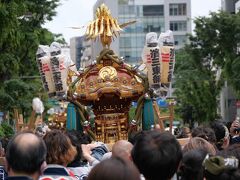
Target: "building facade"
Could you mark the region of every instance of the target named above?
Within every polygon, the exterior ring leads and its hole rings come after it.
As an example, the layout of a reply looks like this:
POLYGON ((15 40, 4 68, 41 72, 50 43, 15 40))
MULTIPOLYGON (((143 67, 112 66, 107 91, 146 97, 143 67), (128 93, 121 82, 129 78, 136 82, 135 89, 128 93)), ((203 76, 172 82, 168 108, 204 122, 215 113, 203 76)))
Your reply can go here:
POLYGON ((80 36, 78 37, 72 37, 70 40, 70 55, 71 59, 76 65, 77 69, 81 68, 80 67, 82 54, 83 54, 83 45, 82 45, 84 40, 84 36, 80 36))
POLYGON ((82 47, 83 47, 82 51, 82 55, 80 65, 81 68, 85 68, 90 65, 92 64, 91 53, 92 55, 91 44, 91 40, 84 39, 84 41, 82 43, 82 47))
POLYGON ((92 63, 92 59, 91 57, 92 53, 92 49, 91 44, 92 44, 90 40, 87 40, 85 36, 80 36, 78 37, 74 37, 70 39, 70 51, 71 59, 75 62, 77 69, 82 68, 84 68, 88 66, 92 63))
MULTIPOLYGON (((191 0, 98 0, 95 5, 93 10, 96 11, 96 8, 100 6, 100 4, 105 3, 110 9, 113 17, 118 18, 119 23, 125 23, 133 20, 137 20, 137 22, 124 28, 124 30, 119 37, 112 43, 111 47, 119 56, 124 58, 127 63, 132 64, 137 64, 141 63, 141 56, 142 52, 145 42, 145 37, 148 32, 155 32, 159 34, 169 29, 173 31, 175 42, 176 49, 182 48, 187 41, 187 34, 192 32, 191 25, 191 0)), ((99 42, 93 44, 93 57, 94 59, 101 49, 99 42)))
POLYGON ((234 14, 236 11, 235 6, 236 8, 236 3, 240 0, 223 0, 221 1, 222 9, 222 10, 227 12, 232 13, 234 14))

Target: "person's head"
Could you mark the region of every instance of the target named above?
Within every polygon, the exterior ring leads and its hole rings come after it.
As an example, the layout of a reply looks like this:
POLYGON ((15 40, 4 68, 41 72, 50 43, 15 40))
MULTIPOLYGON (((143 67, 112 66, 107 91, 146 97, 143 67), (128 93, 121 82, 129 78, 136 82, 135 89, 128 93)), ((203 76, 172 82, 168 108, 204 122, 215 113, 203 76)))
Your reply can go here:
POLYGON ((232 122, 227 122, 229 123, 228 126, 227 126, 230 131, 231 137, 232 137, 231 142, 232 144, 237 143, 239 143, 240 141, 240 136, 239 138, 240 134, 240 122, 238 117, 232 122))
POLYGON ((229 131, 227 127, 222 123, 218 121, 215 121, 211 123, 211 128, 214 130, 216 138, 216 147, 220 150, 227 148, 229 145, 230 138, 229 135, 229 131))
POLYGON ((81 136, 79 132, 75 130, 69 130, 71 131, 67 131, 66 133, 70 140, 73 146, 76 148, 77 152, 76 156, 75 156, 74 160, 80 161, 82 156, 82 151, 80 137, 81 136))
POLYGON ((118 157, 112 157, 112 158, 105 160, 102 161, 98 164, 91 170, 87 179, 88 180, 140 180, 140 174, 138 170, 131 161, 127 161, 118 157))
POLYGON ((129 133, 128 137, 128 141, 132 144, 134 145, 135 143, 142 134, 144 131, 131 131, 133 132, 129 133))
POLYGON ((5 152, 6 151, 8 144, 10 140, 11 139, 7 137, 3 137, 1 140, 2 148, 4 148, 5 152))
POLYGON ((189 138, 191 136, 191 132, 189 128, 187 127, 182 127, 179 132, 179 134, 175 137, 178 138, 189 138))
POLYGON ((69 137, 59 130, 53 130, 51 131, 46 133, 46 134, 43 139, 44 139, 47 149, 47 157, 46 159, 48 164, 57 164, 65 166, 72 161, 75 157, 77 152, 75 147, 72 144, 69 138, 69 137))
POLYGON ((112 150, 112 156, 115 157, 120 157, 124 159, 125 159, 125 158, 129 160, 133 159, 131 157, 131 151, 133 147, 133 145, 129 142, 125 140, 120 140, 118 141, 113 145, 112 150))
POLYGON ((46 147, 42 139, 38 137, 32 133, 27 132, 29 133, 21 132, 23 133, 16 134, 10 141, 7 147, 6 156, 7 166, 7 170, 9 174, 9 176, 13 176, 22 175, 30 176, 35 179, 37 179, 41 174, 41 170, 44 168, 46 157, 47 152, 46 147))
MULTIPOLYGON (((239 163, 240 161, 240 144, 234 144, 232 145, 231 145, 227 148, 222 151, 219 152, 219 154, 225 158, 234 156, 235 157, 239 160, 239 163)), ((239 164, 239 170, 240 168, 240 163, 239 164)))
POLYGON ((201 149, 193 149, 195 150, 191 150, 183 154, 183 156, 179 170, 179 173, 181 177, 181 180, 202 180, 203 178, 203 172, 202 163, 207 154, 207 152, 201 149))
POLYGON ((183 151, 183 153, 187 152, 191 150, 198 149, 206 150, 209 154, 214 155, 216 155, 216 150, 213 145, 204 139, 199 137, 193 137, 195 138, 191 138, 188 143, 184 146, 183 151))
POLYGON ((133 161, 136 165, 141 173, 145 176, 146 179, 151 180, 155 180, 160 179, 165 180, 169 179, 173 176, 177 169, 180 161, 182 157, 182 153, 180 145, 174 136, 168 132, 164 132, 162 133, 157 130, 149 131, 142 134, 138 139, 133 148, 132 153, 131 152, 133 161))
POLYGON ((92 140, 89 134, 85 133, 80 133, 82 132, 78 133, 78 137, 80 140, 82 145, 83 144, 88 144, 92 143, 92 140))
POLYGON ((194 137, 200 137, 204 139, 212 144, 214 144, 215 146, 216 140, 215 132, 213 131, 214 130, 208 127, 199 126, 199 127, 194 128, 192 131, 192 132, 191 136, 194 137))
POLYGON ((233 157, 228 158, 224 158, 220 156, 212 156, 212 157, 207 155, 203 162, 204 170, 204 178, 207 180, 239 180, 240 178, 240 172, 238 168, 238 163, 239 165, 238 159, 237 159, 233 157))

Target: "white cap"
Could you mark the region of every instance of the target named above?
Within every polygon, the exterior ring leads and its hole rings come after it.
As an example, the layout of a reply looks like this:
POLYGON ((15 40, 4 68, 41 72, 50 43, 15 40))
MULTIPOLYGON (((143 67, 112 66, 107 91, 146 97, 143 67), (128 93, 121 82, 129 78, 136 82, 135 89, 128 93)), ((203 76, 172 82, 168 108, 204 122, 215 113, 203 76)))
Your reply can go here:
POLYGON ((151 33, 147 33, 146 36, 146 44, 157 43, 158 43, 158 40, 157 35, 158 37, 157 33, 153 32, 149 32, 151 33))
POLYGON ((49 54, 49 46, 45 45, 39 45, 36 53, 37 55, 42 54, 49 54))
POLYGON ((166 32, 160 34, 158 41, 160 47, 164 45, 164 43, 171 44, 173 45, 174 44, 174 40, 173 33, 171 30, 167 30, 166 32))
POLYGON ((57 42, 53 42, 50 46, 50 52, 54 52, 61 51, 61 44, 57 42))

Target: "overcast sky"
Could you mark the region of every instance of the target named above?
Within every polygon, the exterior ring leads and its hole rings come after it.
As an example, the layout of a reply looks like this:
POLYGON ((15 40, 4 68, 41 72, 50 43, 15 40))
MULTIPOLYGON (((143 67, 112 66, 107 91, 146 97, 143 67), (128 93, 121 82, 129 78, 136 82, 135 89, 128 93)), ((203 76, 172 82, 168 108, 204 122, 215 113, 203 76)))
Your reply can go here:
MULTIPOLYGON (((80 36, 84 34, 85 30, 84 28, 81 30, 76 30, 68 28, 66 27, 75 26, 81 26, 86 25, 91 19, 92 21, 93 13, 93 6, 96 1, 97 0, 61 0, 62 5, 60 5, 57 9, 57 15, 52 21, 45 24, 45 27, 49 29, 51 32, 56 33, 61 33, 65 36, 64 37, 69 44, 69 38, 76 36, 80 36)), ((192 18, 199 16, 207 16, 211 10, 213 13, 221 8, 221 0, 191 0, 192 8, 191 10, 192 14, 192 18)))

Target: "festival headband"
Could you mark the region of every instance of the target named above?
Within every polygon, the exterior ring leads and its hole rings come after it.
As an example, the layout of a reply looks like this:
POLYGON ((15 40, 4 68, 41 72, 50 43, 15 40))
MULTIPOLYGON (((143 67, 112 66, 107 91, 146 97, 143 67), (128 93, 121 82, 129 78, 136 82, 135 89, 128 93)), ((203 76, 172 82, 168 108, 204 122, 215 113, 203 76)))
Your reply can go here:
POLYGON ((225 134, 224 138, 228 138, 229 136, 229 131, 227 127, 225 126, 223 126, 225 130, 225 134))
POLYGON ((225 132, 224 137, 217 142, 218 144, 222 145, 225 139, 229 137, 229 131, 227 127, 223 125, 225 132))
POLYGON ((239 161, 235 157, 225 158, 218 156, 214 156, 210 157, 208 153, 203 162, 203 165, 205 169, 206 170, 210 173, 214 175, 217 175, 223 172, 224 170, 229 169, 237 169, 239 164, 239 161))

